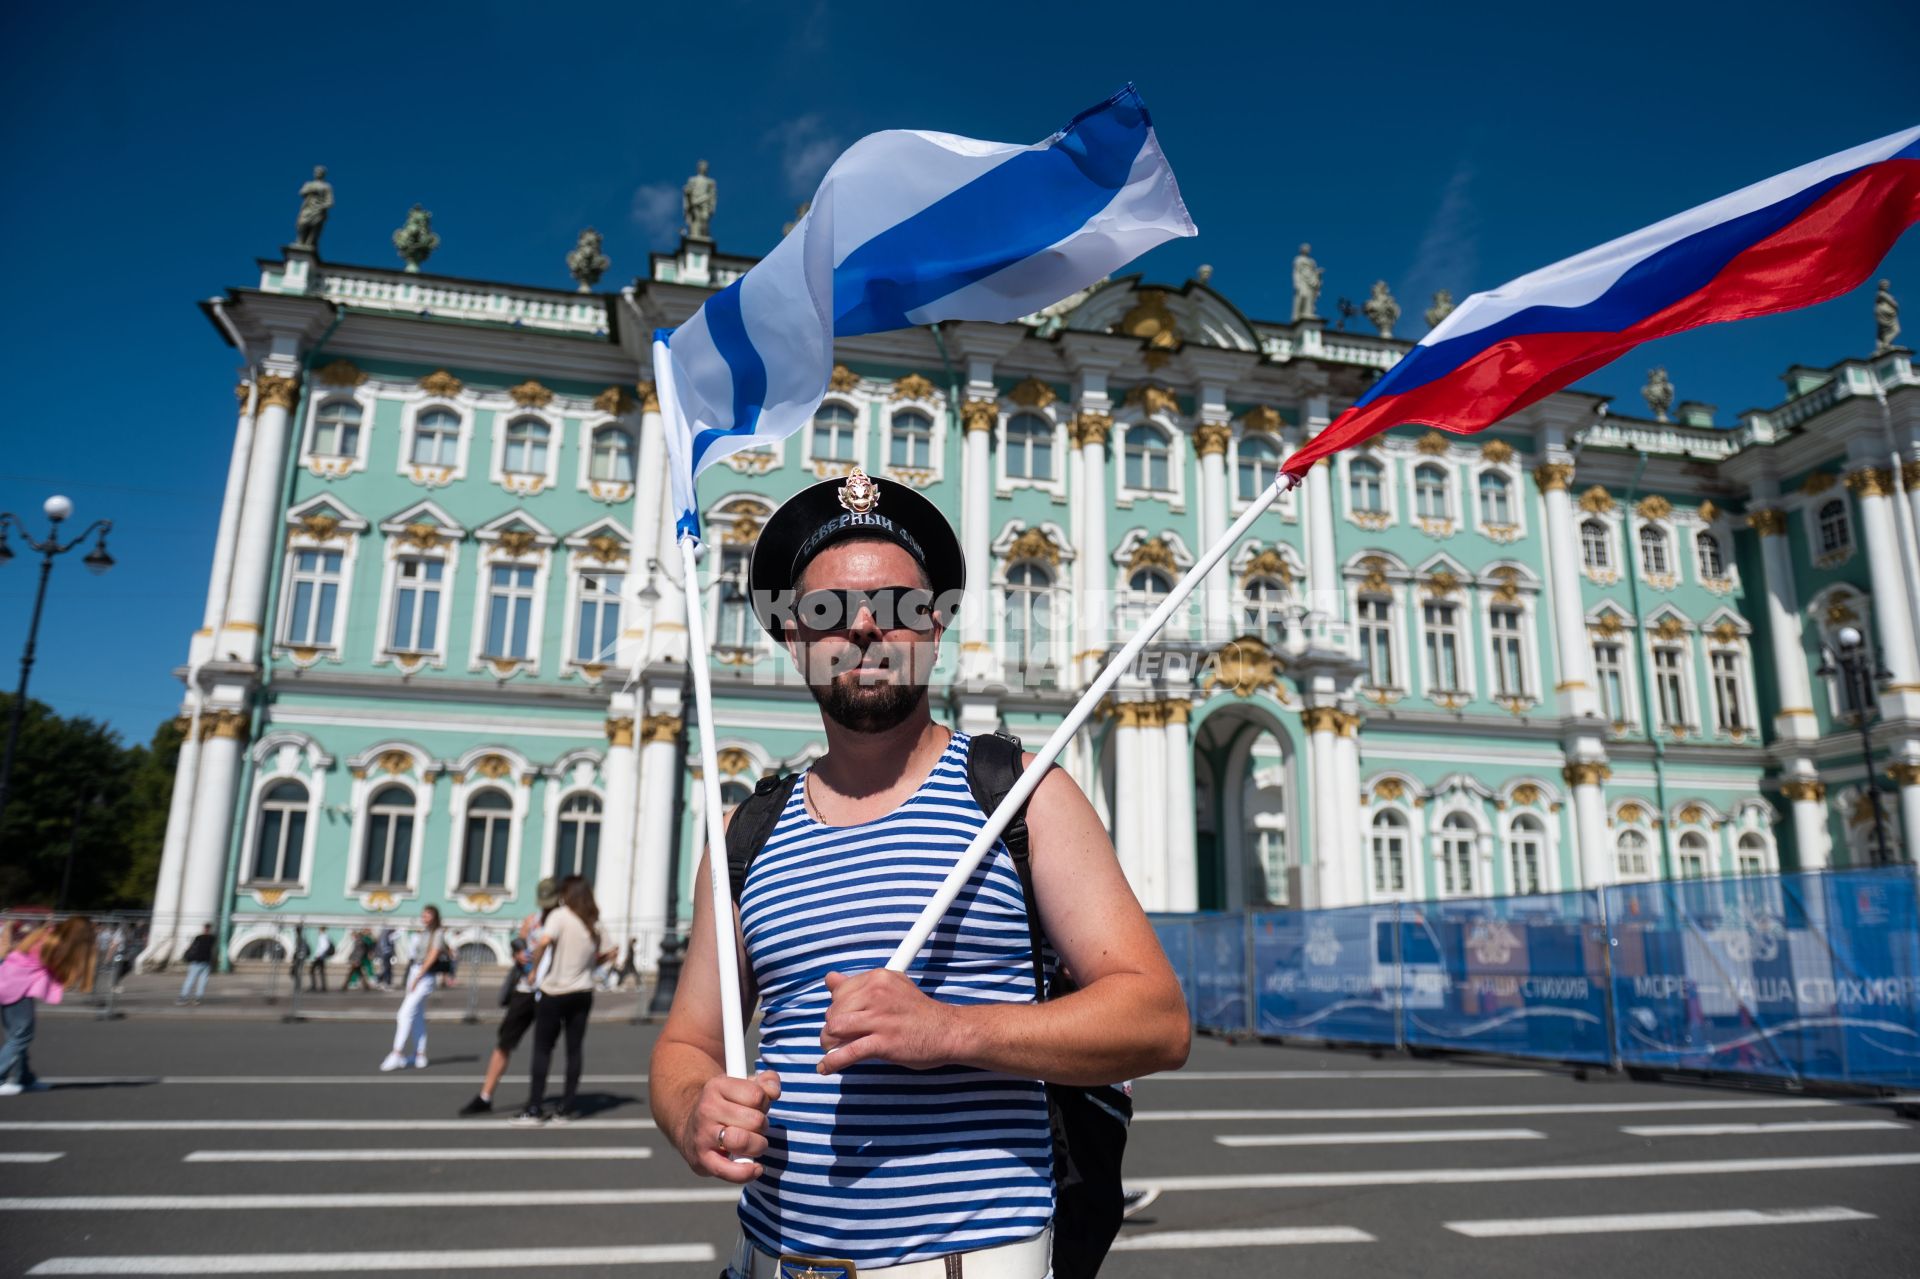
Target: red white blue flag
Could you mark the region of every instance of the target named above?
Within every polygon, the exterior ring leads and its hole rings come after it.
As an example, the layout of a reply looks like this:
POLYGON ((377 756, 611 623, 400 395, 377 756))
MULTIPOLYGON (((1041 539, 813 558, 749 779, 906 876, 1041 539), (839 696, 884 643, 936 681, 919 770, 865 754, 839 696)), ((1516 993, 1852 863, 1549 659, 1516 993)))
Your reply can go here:
POLYGON ((1399 424, 1419 424, 1459 433, 1477 432, 1600 368, 1640 343, 1697 327, 1810 306, 1848 292, 1866 280, 1905 229, 1920 218, 1920 128, 1914 128, 1802 166, 1467 299, 1350 408, 1284 464, 1284 471, 1300 477, 1317 460, 1399 424))

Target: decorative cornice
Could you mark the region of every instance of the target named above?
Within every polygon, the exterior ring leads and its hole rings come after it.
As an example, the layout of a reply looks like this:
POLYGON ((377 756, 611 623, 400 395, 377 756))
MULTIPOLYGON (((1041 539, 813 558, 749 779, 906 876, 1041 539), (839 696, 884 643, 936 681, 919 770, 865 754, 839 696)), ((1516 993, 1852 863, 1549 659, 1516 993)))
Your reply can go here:
POLYGON ((1246 432, 1274 434, 1281 430, 1283 422, 1280 414, 1270 406, 1258 405, 1248 410, 1241 419, 1243 428, 1246 432))
POLYGON ((991 432, 997 424, 999 414, 997 401, 987 398, 967 399, 962 408, 963 428, 965 432, 991 432))
POLYGON ((1242 582, 1261 577, 1271 577, 1279 579, 1285 585, 1290 585, 1293 579, 1292 569, 1276 547, 1265 547, 1252 557, 1242 569, 1242 582))
POLYGON ((1059 398, 1053 388, 1036 377, 1030 376, 1007 392, 1007 399, 1025 408, 1040 409, 1049 406, 1059 398))
POLYGON ((1889 765, 1887 771, 1889 777, 1900 787, 1920 786, 1920 763, 1903 761, 1889 765))
POLYGON ((1424 455, 1437 457, 1446 455, 1451 445, 1446 436, 1437 430, 1431 430, 1415 441, 1415 451, 1424 455))
POLYGON ((683 727, 682 717, 668 714, 654 714, 645 716, 642 722, 640 736, 645 743, 677 742, 683 727))
POLYGON ((1279 673, 1284 664, 1260 638, 1252 636, 1243 636, 1223 644, 1214 654, 1208 665, 1207 691, 1222 687, 1240 697, 1248 697, 1259 691, 1277 689, 1279 673))
POLYGON ((909 373, 894 382, 890 396, 891 400, 896 402, 907 400, 932 401, 938 397, 938 389, 929 379, 917 373, 909 373))
POLYGON ((605 388, 593 401, 594 408, 601 412, 617 417, 631 413, 638 405, 636 398, 623 387, 615 385, 605 388))
POLYGON ((536 380, 530 378, 524 382, 508 389, 508 395, 522 408, 543 409, 554 399, 554 392, 536 380))
POLYGON ((1112 426, 1112 414, 1095 411, 1083 411, 1077 414, 1070 432, 1071 441, 1075 446, 1106 445, 1110 437, 1112 426))
POLYGON ((1723 512, 1710 498, 1702 501, 1697 510, 1697 516, 1703 523, 1712 524, 1719 520, 1723 512))
POLYGON ((1135 385, 1127 393, 1123 403, 1123 407, 1138 407, 1147 415, 1164 412, 1177 416, 1180 412, 1177 396, 1169 388, 1149 383, 1135 385))
POLYGON ((215 739, 246 741, 248 726, 248 717, 245 712, 222 709, 202 713, 200 721, 200 736, 202 740, 215 739))
POLYGON ((1533 473, 1537 485, 1542 492, 1563 491, 1568 488, 1574 473, 1574 465, 1570 462, 1547 462, 1536 466, 1533 473))
POLYGON ((1513 462, 1515 455, 1515 451, 1510 444, 1498 439, 1490 439, 1481 446, 1480 455, 1483 462, 1499 465, 1513 462))
POLYGON ((1748 512, 1747 522, 1754 532, 1761 537, 1778 537, 1786 535, 1788 519, 1785 511, 1775 508, 1762 508, 1748 512))
POLYGON ((1301 713, 1302 726, 1308 734, 1338 732, 1342 713, 1335 706, 1306 707, 1301 713))
POLYGON ((1611 513, 1615 509, 1616 503, 1604 486, 1595 485, 1583 492, 1578 500, 1579 507, 1590 514, 1603 515, 1611 513))
POLYGON ((1010 563, 1025 560, 1043 562, 1050 565, 1058 565, 1061 555, 1060 549, 1046 532, 1039 527, 1029 526, 1009 545, 1005 558, 1010 563))
POLYGON ((1224 456, 1228 449, 1231 438, 1231 428, 1229 424, 1221 422, 1202 422, 1195 427, 1193 432, 1196 455, 1202 458, 1215 455, 1224 456))
POLYGON ((842 394, 849 393, 857 389, 862 379, 845 365, 836 363, 830 375, 829 390, 842 394))
POLYGON ((1900 472, 1903 485, 1909 492, 1920 491, 1920 460, 1908 460, 1901 464, 1900 472))
POLYGON ((1893 496, 1896 492, 1893 472, 1890 468, 1868 466, 1848 472, 1845 477, 1845 484, 1849 491, 1859 498, 1881 498, 1893 496))
POLYGON ((640 401, 641 408, 643 413, 660 413, 660 405, 655 384, 652 380, 637 381, 634 389, 640 401))
POLYGON ((1782 796, 1792 802, 1803 802, 1824 803, 1827 793, 1825 783, 1815 779, 1790 779, 1782 782, 1779 789, 1782 796))
POLYGON ((1171 549, 1161 537, 1144 539, 1134 550, 1127 563, 1127 570, 1129 574, 1145 567, 1159 568, 1171 573, 1177 573, 1177 564, 1171 549))
POLYGON ((368 381, 368 375, 347 359, 337 359, 315 371, 315 376, 323 386, 356 388, 368 381))
POLYGON ((1602 785, 1612 777, 1610 767, 1605 762, 1591 761, 1583 761, 1566 764, 1561 771, 1563 779, 1570 786, 1602 785))
POLYGON ((635 720, 630 716, 609 718, 605 723, 605 733, 610 746, 615 747, 631 747, 634 743, 635 720))
POLYGON ((464 388, 463 383, 442 367, 421 378, 418 384, 421 389, 430 395, 445 398, 451 398, 459 395, 464 388))
POLYGON ((256 381, 259 391, 259 406, 264 407, 277 407, 290 411, 294 408, 298 397, 299 385, 298 378, 274 374, 261 374, 256 381))
POLYGON ((1642 499, 1635 508, 1638 515, 1644 520, 1665 520, 1671 516, 1673 509, 1671 502, 1662 495, 1652 494, 1642 499))

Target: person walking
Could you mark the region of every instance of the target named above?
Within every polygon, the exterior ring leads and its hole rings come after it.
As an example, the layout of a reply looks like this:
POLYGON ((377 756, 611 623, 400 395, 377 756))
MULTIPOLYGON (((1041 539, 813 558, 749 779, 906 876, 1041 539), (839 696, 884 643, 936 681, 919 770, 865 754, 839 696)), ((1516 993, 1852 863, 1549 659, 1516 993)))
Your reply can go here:
POLYGON ((509 1121, 520 1127, 573 1120, 583 1061, 584 1038, 593 1001, 593 970, 597 964, 610 961, 616 952, 601 946, 598 911, 590 886, 583 876, 569 875, 560 882, 561 905, 548 914, 541 935, 532 952, 531 962, 540 973, 529 1094, 526 1106, 509 1121), (567 1063, 561 1106, 549 1116, 542 1108, 553 1049, 564 1031, 567 1045, 567 1063), (542 972, 539 967, 550 951, 552 958, 542 972))
POLYGON ((183 955, 187 972, 176 1005, 201 1005, 212 967, 215 941, 212 924, 203 924, 201 932, 191 940, 183 955))
POLYGON ((458 1112, 463 1118, 493 1113, 492 1097, 519 1042, 535 1022, 538 1001, 537 988, 538 973, 534 958, 546 918, 560 904, 558 881, 550 877, 540 880, 536 890, 536 910, 523 919, 512 943, 513 958, 503 1002, 505 1009, 480 1090, 458 1112))
POLYGON ((93 987, 98 955, 97 935, 89 918, 73 917, 33 932, 0 962, 0 1027, 4 1027, 4 1043, 0 1043, 0 1097, 45 1089, 31 1069, 28 1050, 36 1032, 36 1000, 59 1004, 68 987, 84 992, 93 987))
POLYGON ((616 989, 625 989, 630 978, 635 991, 642 986, 641 976, 637 966, 637 956, 638 938, 630 939, 625 949, 624 961, 614 985, 616 989))
POLYGON ((428 1065, 426 1004, 441 977, 451 971, 452 963, 437 907, 429 904, 423 909, 421 921, 423 935, 416 952, 418 957, 409 965, 404 998, 397 1014, 397 1027, 392 1049, 378 1068, 385 1073, 410 1066, 423 1069, 428 1065))
POLYGON ((381 931, 375 950, 375 956, 379 963, 378 984, 382 990, 391 990, 393 985, 393 967, 397 942, 395 931, 392 927, 384 927, 381 931))
POLYGON ((357 978, 364 990, 371 987, 374 980, 374 972, 372 962, 373 938, 366 929, 356 929, 351 934, 351 945, 347 956, 346 972, 341 989, 343 993, 352 987, 357 978))
POLYGON ((326 965, 335 952, 335 945, 326 927, 322 925, 317 929, 313 944, 312 955, 308 965, 309 991, 327 992, 326 965))
POLYGON ((303 970, 311 957, 311 951, 304 924, 296 923, 292 946, 290 962, 290 993, 297 993, 301 983, 303 970))

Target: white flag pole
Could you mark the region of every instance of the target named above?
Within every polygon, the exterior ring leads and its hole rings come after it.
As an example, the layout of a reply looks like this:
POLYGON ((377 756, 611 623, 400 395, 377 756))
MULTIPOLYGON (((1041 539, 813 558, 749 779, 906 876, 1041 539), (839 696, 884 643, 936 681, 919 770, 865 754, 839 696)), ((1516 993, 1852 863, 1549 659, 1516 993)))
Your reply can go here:
POLYGON ((1124 647, 1114 656, 1053 733, 957 861, 885 966, 891 970, 904 973, 1019 808, 1028 800, 1049 769, 1091 713, 1149 641, 1164 627, 1206 576, 1281 494, 1298 481, 1284 475, 1278 477, 1195 563, 1124 647))

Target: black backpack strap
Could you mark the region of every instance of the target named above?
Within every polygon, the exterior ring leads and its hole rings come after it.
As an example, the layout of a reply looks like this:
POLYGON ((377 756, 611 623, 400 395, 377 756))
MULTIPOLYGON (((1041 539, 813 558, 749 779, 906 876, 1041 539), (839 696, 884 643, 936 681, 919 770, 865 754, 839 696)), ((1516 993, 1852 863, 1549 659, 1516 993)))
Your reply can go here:
MULTIPOLYGON (((999 732, 974 735, 970 741, 968 768, 970 789, 977 805, 989 816, 1012 790, 1023 772, 1021 741, 1013 735, 999 732)), ((1029 858, 1029 834, 1024 803, 1007 825, 1000 838, 1007 847, 1020 879, 1028 928, 1037 1001, 1048 998, 1043 956, 1045 939, 1038 912, 1029 858)))
POLYGON ((753 793, 736 808, 727 827, 725 839, 732 901, 739 904, 750 865, 770 836, 787 804, 799 776, 793 772, 762 778, 756 785, 753 793))

